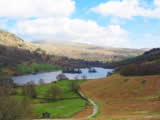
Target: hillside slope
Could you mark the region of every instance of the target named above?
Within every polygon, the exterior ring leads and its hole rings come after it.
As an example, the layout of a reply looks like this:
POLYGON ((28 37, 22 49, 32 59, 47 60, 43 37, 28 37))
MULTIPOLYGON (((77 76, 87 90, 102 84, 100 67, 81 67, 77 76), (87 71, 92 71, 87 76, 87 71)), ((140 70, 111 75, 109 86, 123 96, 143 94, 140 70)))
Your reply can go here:
POLYGON ((71 42, 50 40, 46 41, 40 40, 42 41, 34 41, 34 43, 38 45, 42 48, 48 51, 48 53, 50 53, 59 56, 65 56, 71 58, 77 59, 81 59, 91 61, 100 61, 109 62, 122 60, 130 57, 134 57, 138 55, 140 55, 144 53, 145 49, 135 49, 119 48, 103 47, 92 45, 79 43, 71 42))
MULTIPOLYGON (((66 57, 53 55, 54 54, 49 54, 45 49, 41 48, 38 46, 28 42, 23 41, 22 39, 15 35, 11 33, 1 30, 0 31, 0 75, 2 74, 3 76, 3 71, 7 72, 7 74, 9 70, 12 75, 13 73, 17 67, 17 65, 22 65, 29 66, 29 68, 31 64, 51 64, 55 66, 60 66, 64 68, 67 67, 67 68, 70 67, 70 68, 75 67, 85 67, 94 66, 98 66, 102 65, 101 63, 97 62, 87 62, 89 61, 71 59, 66 57)), ((57 52, 55 51, 54 51, 55 53, 57 52)))
POLYGON ((128 76, 139 75, 160 75, 160 48, 155 48, 151 50, 146 52, 142 55, 139 56, 131 59, 125 60, 118 62, 113 63, 108 66, 110 67, 117 67, 117 71, 121 73, 120 74, 128 76))
MULTIPOLYGON (((146 116, 156 116, 160 114, 160 80, 159 82, 160 77, 159 75, 155 76, 147 76, 137 77, 139 76, 131 77, 125 77, 118 75, 113 75, 113 76, 106 78, 102 79, 92 80, 86 82, 81 85, 81 90, 86 96, 90 97, 98 103, 100 107, 100 113, 97 117, 97 119, 103 119, 107 118, 106 120, 110 118, 137 118, 136 120, 149 120, 147 119, 142 119, 146 116), (138 119, 139 117, 143 117, 140 119, 138 119)), ((116 120, 120 120, 122 119, 118 119, 116 120)), ((155 119, 150 119, 153 120, 155 119)))
POLYGON ((37 46, 32 44, 33 43, 25 42, 20 38, 14 34, 11 33, 3 30, 0 30, 0 45, 8 47, 14 47, 28 50, 33 51, 37 48, 37 46))

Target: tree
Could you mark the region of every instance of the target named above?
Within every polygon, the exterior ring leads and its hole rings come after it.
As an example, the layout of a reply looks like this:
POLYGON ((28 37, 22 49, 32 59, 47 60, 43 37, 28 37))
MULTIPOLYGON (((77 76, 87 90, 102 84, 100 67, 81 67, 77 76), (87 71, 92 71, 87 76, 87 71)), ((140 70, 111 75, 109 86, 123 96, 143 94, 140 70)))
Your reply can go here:
POLYGON ((59 74, 56 78, 58 80, 68 80, 68 79, 65 74, 61 73, 63 74, 59 74))
POLYGON ((63 98, 64 94, 60 88, 56 85, 55 85, 51 87, 48 91, 46 96, 47 98, 55 101, 59 99, 63 98))
POLYGON ((32 115, 32 111, 31 106, 28 101, 24 100, 20 100, 12 97, 9 93, 10 93, 10 90, 7 88, 0 86, 0 97, 1 95, 0 100, 0 120, 19 120, 21 119, 26 120, 24 119, 29 120, 31 120, 32 115))
POLYGON ((40 85, 43 85, 45 83, 43 79, 40 79, 39 82, 40 85))
POLYGON ((80 88, 80 86, 76 81, 72 81, 71 83, 71 87, 73 92, 78 92, 80 88))
POLYGON ((35 91, 34 83, 32 82, 30 82, 26 85, 24 85, 22 93, 23 95, 31 98, 36 98, 37 96, 36 89, 35 91))
POLYGON ((79 76, 75 76, 74 79, 74 80, 78 80, 79 78, 79 76))
POLYGON ((84 74, 82 77, 83 80, 86 80, 87 78, 86 74, 85 76, 84 74))

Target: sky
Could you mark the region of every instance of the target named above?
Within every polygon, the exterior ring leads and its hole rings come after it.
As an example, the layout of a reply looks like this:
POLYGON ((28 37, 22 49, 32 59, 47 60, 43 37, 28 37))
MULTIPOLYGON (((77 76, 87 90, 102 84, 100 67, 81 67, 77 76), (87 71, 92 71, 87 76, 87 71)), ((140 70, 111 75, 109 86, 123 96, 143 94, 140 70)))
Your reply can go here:
POLYGON ((77 42, 84 43, 92 44, 101 46, 105 46, 127 48, 149 48, 160 47, 160 0, 0 0, 0 29, 2 29, 14 33, 19 36, 26 41, 45 40, 57 40, 77 42))

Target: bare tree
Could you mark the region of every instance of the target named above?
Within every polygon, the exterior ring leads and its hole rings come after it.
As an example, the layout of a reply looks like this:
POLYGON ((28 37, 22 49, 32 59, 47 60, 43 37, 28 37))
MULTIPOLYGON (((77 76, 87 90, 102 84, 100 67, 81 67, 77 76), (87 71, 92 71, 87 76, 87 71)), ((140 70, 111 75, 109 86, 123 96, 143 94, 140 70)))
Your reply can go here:
POLYGON ((40 85, 43 85, 45 83, 43 79, 40 79, 39 82, 40 85))
POLYGON ((36 90, 35 89, 34 82, 30 81, 32 82, 27 83, 29 84, 24 85, 22 94, 25 96, 32 98, 36 98, 37 96, 36 90))
POLYGON ((31 120, 32 115, 32 111, 31 106, 28 101, 24 100, 20 100, 15 98, 11 96, 10 97, 10 93, 9 95, 10 91, 9 89, 4 87, 0 87, 0 120, 19 120, 21 119, 26 120, 24 119, 29 120, 31 120))
POLYGON ((85 76, 84 74, 82 77, 83 80, 86 80, 87 78, 86 74, 85 76))
POLYGON ((79 80, 79 76, 78 75, 74 77, 74 80, 79 80))
POLYGON ((73 92, 78 92, 80 88, 80 86, 76 81, 72 81, 71 83, 71 87, 73 92))

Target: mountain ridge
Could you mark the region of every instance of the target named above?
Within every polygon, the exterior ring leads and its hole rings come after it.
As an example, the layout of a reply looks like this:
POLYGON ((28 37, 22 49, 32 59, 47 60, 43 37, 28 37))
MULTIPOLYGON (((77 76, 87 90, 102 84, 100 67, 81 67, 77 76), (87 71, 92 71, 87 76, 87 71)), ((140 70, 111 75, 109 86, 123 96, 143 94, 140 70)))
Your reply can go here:
POLYGON ((89 61, 95 61, 108 62, 117 61, 125 59, 129 57, 134 57, 142 54, 148 49, 135 49, 123 48, 119 48, 105 47, 93 45, 82 43, 71 42, 51 40, 41 40, 39 41, 34 41, 33 43, 40 47, 44 49, 49 53, 60 56, 64 56, 75 59, 83 59, 89 61), (57 52, 54 52, 55 51, 57 52), (102 59, 99 59, 100 58, 102 59))

